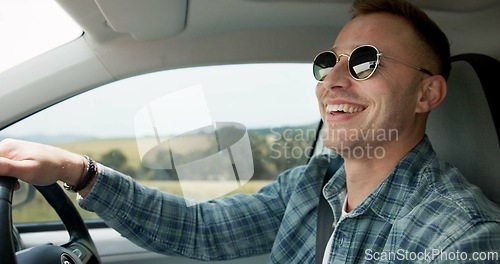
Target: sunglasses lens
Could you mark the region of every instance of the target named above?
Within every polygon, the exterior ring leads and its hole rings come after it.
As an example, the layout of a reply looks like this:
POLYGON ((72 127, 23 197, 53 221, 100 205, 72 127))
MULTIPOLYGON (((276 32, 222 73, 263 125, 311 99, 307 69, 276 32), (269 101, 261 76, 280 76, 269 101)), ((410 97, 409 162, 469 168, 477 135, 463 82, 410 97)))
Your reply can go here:
POLYGON ((363 46, 354 50, 351 55, 349 61, 349 68, 351 75, 355 78, 359 80, 364 80, 370 77, 376 69, 378 64, 378 54, 377 50, 373 47, 369 46, 363 46))
POLYGON ((313 72, 315 79, 319 81, 323 81, 324 79, 336 64, 336 56, 331 52, 326 51, 317 55, 313 63, 313 72))

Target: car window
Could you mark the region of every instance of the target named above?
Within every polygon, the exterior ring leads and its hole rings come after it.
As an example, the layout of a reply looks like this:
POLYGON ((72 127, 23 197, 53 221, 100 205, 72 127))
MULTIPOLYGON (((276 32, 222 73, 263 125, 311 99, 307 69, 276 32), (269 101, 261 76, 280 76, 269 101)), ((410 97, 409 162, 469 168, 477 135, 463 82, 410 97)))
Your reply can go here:
MULTIPOLYGON (((0 132, 0 139, 10 137, 30 140, 53 145, 88 156, 103 164, 129 175, 140 183, 201 201, 239 192, 252 193, 271 181, 285 169, 306 163, 310 155, 320 117, 315 96, 315 82, 310 75, 310 64, 245 64, 188 68, 151 73, 114 82, 78 95, 52 106, 22 120, 0 132)), ((58 219, 38 194, 30 203, 15 206, 13 217, 15 222, 49 221, 58 219)), ((14 195, 19 201, 30 195, 28 186, 24 187, 14 195)), ((88 219, 98 217, 82 210, 83 216, 88 219)))

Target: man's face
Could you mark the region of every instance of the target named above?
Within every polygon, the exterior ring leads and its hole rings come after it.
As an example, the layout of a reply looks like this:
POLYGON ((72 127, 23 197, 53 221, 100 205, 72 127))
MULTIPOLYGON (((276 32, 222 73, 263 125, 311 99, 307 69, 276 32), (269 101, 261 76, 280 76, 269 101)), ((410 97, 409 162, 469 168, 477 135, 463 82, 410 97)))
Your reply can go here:
MULTIPOLYGON (((376 71, 369 79, 362 81, 357 81, 350 76, 347 65, 347 57, 343 56, 340 61, 326 77, 323 82, 317 84, 316 90, 320 111, 327 130, 323 135, 325 146, 333 149, 344 156, 349 155, 363 157, 375 155, 376 148, 385 148, 416 133, 422 133, 423 129, 421 122, 416 122, 415 110, 419 83, 425 77, 421 72, 381 56, 379 65, 376 71)), ((409 23, 402 18, 393 15, 381 13, 358 16, 349 22, 340 32, 333 46, 333 51, 337 54, 346 54, 350 55, 353 49, 361 45, 373 45, 382 53, 412 64, 419 65, 418 56, 418 39, 409 23)), ((378 149, 379 153, 383 150, 378 149)))

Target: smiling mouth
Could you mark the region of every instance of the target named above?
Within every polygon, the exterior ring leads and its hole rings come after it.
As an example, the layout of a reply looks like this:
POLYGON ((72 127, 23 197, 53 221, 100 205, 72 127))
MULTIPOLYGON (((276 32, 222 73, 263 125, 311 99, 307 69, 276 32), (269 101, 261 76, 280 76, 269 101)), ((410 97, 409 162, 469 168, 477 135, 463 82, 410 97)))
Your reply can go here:
POLYGON ((325 110, 326 108, 326 112, 330 114, 341 113, 350 113, 348 114, 360 112, 366 109, 364 107, 348 104, 335 104, 333 105, 326 105, 325 110))

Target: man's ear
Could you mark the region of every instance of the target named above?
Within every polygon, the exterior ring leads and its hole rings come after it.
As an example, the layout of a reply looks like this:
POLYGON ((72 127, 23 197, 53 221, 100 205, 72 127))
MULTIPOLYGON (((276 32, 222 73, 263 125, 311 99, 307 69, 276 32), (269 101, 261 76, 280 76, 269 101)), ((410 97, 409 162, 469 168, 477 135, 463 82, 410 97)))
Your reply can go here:
POLYGON ((429 112, 436 107, 443 101, 446 96, 447 92, 447 84, 445 79, 440 75, 434 75, 436 76, 431 76, 422 81, 421 85, 418 87, 422 90, 419 93, 418 102, 417 100, 415 111, 417 113, 424 113, 429 112))

